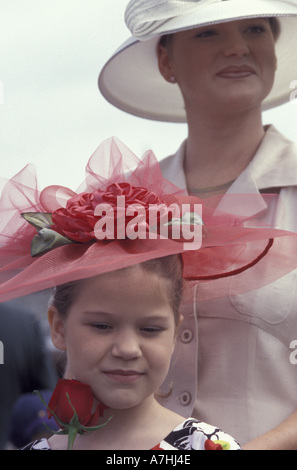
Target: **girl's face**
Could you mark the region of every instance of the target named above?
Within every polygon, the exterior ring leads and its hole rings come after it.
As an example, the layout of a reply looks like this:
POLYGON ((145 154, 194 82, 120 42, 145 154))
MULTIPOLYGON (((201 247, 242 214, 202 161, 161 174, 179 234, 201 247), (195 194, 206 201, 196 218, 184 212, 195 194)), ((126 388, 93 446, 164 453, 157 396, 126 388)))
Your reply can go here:
POLYGON ((275 39, 268 19, 261 18, 229 22, 194 29, 177 33, 171 36, 168 47, 159 46, 158 54, 160 70, 165 79, 169 81, 171 76, 175 77, 183 95, 187 111, 195 109, 217 109, 217 106, 223 106, 225 110, 238 105, 247 107, 258 106, 269 93, 272 87, 276 68, 275 39))
POLYGON ((49 317, 53 342, 60 349, 66 350, 68 359, 68 372, 76 379, 90 385, 95 398, 111 408, 118 409, 125 409, 137 406, 145 400, 152 397, 159 388, 167 374, 174 345, 176 327, 173 313, 165 284, 157 275, 147 272, 138 265, 131 270, 103 275, 84 281, 77 296, 64 321, 53 307, 49 310, 49 317))

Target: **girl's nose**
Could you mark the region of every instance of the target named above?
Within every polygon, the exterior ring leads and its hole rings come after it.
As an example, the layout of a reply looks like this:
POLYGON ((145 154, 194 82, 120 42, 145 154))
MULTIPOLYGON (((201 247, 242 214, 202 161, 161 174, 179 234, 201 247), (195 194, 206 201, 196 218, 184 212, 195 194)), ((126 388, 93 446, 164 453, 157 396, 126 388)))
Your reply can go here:
POLYGON ((112 347, 112 354, 114 357, 121 358, 125 360, 130 360, 138 358, 142 355, 140 345, 136 333, 132 332, 121 332, 115 337, 112 347))

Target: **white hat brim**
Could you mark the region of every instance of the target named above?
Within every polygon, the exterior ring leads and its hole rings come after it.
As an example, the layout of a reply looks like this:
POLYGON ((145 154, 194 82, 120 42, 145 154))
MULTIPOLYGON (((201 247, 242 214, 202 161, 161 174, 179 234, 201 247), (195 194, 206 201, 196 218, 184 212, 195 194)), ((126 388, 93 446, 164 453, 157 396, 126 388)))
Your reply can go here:
POLYGON ((205 9, 200 8, 195 18, 195 12, 178 18, 173 18, 160 28, 155 30, 154 37, 148 40, 140 41, 132 37, 122 44, 105 65, 100 73, 98 81, 99 88, 104 97, 112 104, 127 113, 148 119, 171 122, 186 122, 186 116, 183 99, 178 85, 166 82, 159 72, 156 49, 161 35, 172 32, 180 31, 200 26, 250 17, 278 17, 281 31, 276 43, 277 67, 273 89, 263 103, 263 110, 270 109, 289 101, 292 90, 292 82, 297 79, 297 3, 275 2, 264 0, 253 0, 246 3, 246 15, 242 2, 239 2, 240 6, 236 12, 236 0, 211 4, 205 9))

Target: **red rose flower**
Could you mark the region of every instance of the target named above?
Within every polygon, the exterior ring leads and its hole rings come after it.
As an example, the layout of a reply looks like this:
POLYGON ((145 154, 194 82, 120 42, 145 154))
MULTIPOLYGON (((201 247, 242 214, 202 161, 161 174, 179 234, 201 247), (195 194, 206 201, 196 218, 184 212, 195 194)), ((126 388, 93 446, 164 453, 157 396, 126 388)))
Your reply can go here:
POLYGON ((78 415, 79 423, 84 426, 93 426, 97 424, 100 416, 103 416, 104 407, 100 403, 93 414, 92 411, 94 403, 94 399, 92 393, 91 388, 87 385, 75 380, 59 379, 59 380, 48 405, 48 417, 57 417, 59 421, 68 424, 73 417, 74 414, 73 407, 78 415), (67 397, 67 393, 71 403, 71 406, 67 397))
POLYGON ((94 401, 91 389, 88 385, 82 383, 76 380, 59 379, 56 387, 47 406, 40 392, 36 391, 42 402, 47 408, 48 418, 54 417, 61 430, 57 433, 48 429, 55 434, 68 434, 68 450, 72 450, 74 441, 77 435, 95 431, 105 426, 111 418, 101 425, 94 426, 103 414, 104 409, 108 409, 104 405, 98 404, 94 413, 92 413, 94 401))
MULTIPOLYGON (((60 208, 53 212, 52 216, 53 224, 52 229, 64 236, 72 240, 80 242, 87 242, 96 239, 94 232, 95 224, 103 217, 95 215, 96 207, 101 204, 107 204, 113 208, 113 217, 114 221, 124 216, 126 226, 134 216, 127 217, 123 214, 117 213, 117 197, 121 196, 125 196, 125 209, 132 204, 137 204, 145 208, 147 216, 146 222, 148 222, 148 210, 150 204, 159 204, 160 200, 156 194, 148 191, 146 188, 132 186, 130 183, 124 182, 122 183, 114 183, 109 186, 106 191, 96 191, 92 193, 81 193, 71 198, 67 201, 66 208, 60 208)), ((115 239, 116 237, 116 226, 115 228, 115 239)))
POLYGON ((71 198, 67 201, 66 208, 60 208, 53 212, 52 216, 53 224, 52 229, 74 241, 85 242, 91 241, 94 237, 94 227, 97 220, 94 215, 94 207, 97 203, 94 203, 95 193, 82 193, 71 198))
POLYGON ((146 189, 141 187, 137 187, 133 186, 129 183, 123 182, 125 183, 115 183, 110 185, 102 196, 103 201, 112 205, 116 206, 118 196, 125 196, 125 200, 126 206, 133 204, 139 204, 147 207, 151 204, 158 204, 160 201, 158 197, 155 193, 150 192, 146 189))

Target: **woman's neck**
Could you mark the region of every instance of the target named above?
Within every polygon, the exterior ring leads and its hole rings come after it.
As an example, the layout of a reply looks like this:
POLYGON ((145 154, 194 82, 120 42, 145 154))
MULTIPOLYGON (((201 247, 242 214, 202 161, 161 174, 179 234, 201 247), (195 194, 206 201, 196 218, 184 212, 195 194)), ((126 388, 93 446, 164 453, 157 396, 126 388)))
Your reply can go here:
POLYGON ((232 116, 209 116, 209 120, 205 115, 202 119, 189 120, 189 129, 184 166, 188 189, 207 189, 215 187, 228 187, 242 172, 249 164, 256 152, 264 136, 265 132, 262 124, 261 113, 259 111, 232 116))

